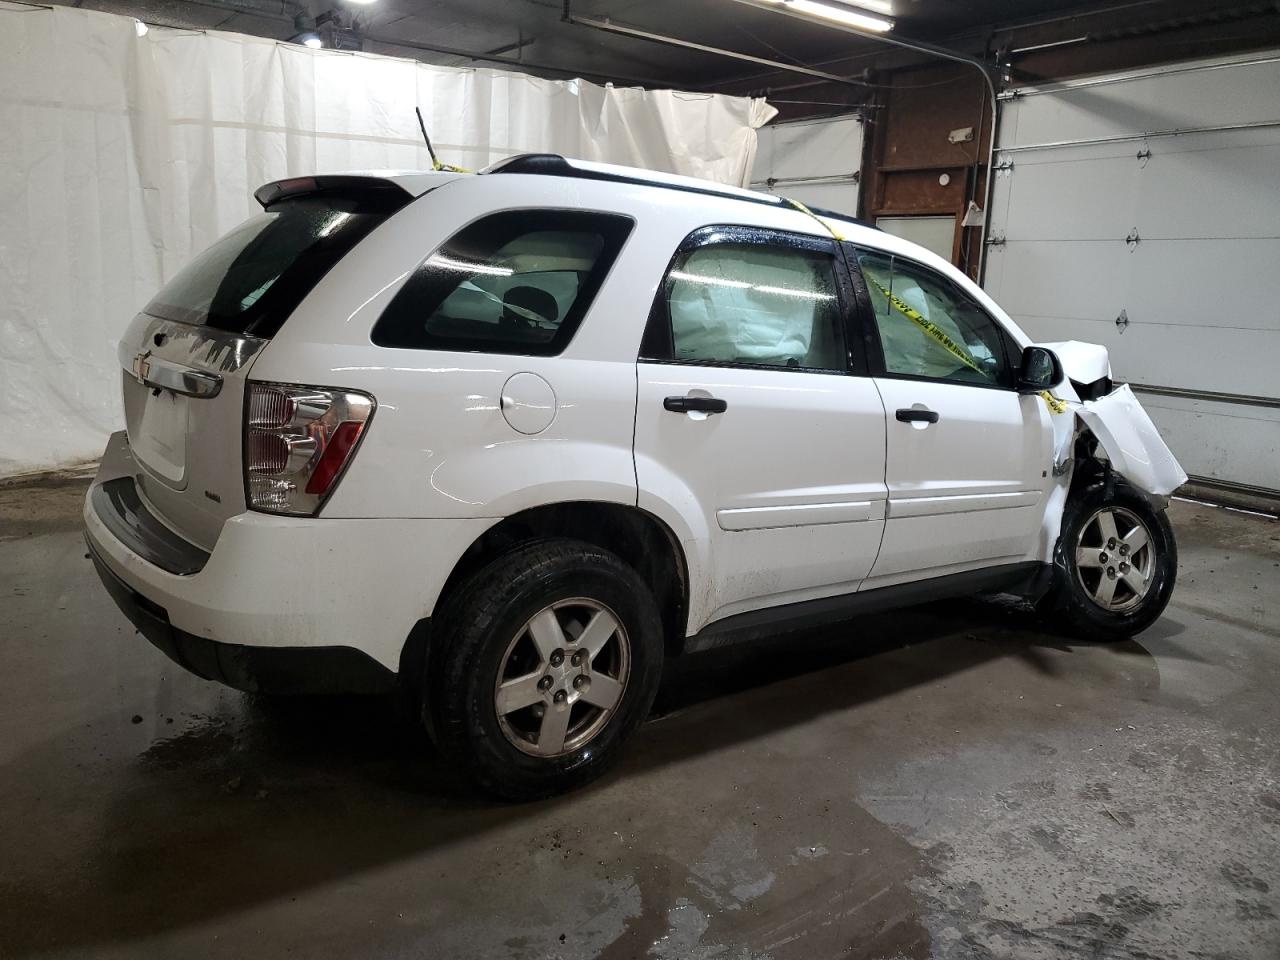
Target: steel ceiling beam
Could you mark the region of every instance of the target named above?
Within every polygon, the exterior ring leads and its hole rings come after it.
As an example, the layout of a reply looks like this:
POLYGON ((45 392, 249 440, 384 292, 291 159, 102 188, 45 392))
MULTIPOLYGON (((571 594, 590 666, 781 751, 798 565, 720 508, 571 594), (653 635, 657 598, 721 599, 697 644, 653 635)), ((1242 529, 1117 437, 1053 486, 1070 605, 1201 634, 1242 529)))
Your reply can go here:
POLYGON ((788 72, 817 78, 823 81, 858 86, 867 86, 861 81, 811 68, 755 56, 614 23, 610 20, 576 16, 567 12, 563 19, 568 23, 656 43, 762 65, 777 71, 788 72))

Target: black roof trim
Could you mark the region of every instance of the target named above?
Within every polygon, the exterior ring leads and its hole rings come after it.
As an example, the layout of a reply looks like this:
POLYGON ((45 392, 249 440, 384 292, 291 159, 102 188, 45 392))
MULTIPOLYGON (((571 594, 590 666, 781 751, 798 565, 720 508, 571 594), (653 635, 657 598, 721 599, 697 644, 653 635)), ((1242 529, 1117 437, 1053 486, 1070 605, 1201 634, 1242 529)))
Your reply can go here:
MULTIPOLYGON (((688 193, 712 196, 775 207, 788 205, 786 198, 764 194, 754 197, 719 189, 712 185, 702 187, 671 183, 634 176, 587 169, 574 166, 562 155, 547 153, 530 153, 518 155, 496 163, 483 170, 481 174, 527 174, 603 181, 645 186, 688 193)), ((879 229, 854 217, 815 207, 808 207, 813 213, 832 219, 856 224, 874 229, 879 229)))
POLYGON ((712 185, 703 187, 674 184, 647 178, 587 169, 574 166, 563 156, 554 154, 522 154, 497 163, 481 172, 487 174, 511 173, 566 177, 570 178, 603 181, 654 187, 688 193, 706 195, 774 206, 782 205, 782 199, 762 195, 757 199, 718 189, 712 185))

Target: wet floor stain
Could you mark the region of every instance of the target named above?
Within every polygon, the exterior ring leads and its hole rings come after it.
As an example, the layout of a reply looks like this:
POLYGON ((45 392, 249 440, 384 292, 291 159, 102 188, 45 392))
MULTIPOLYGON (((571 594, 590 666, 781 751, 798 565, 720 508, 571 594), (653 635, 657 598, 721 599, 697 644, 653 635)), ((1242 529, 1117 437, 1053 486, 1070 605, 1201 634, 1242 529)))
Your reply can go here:
MULTIPOLYGON (((1173 958, 1268 960, 1280 955, 1280 750, 1274 695, 1280 655, 1265 633, 1205 618, 1226 588, 1195 593, 1139 642, 1101 648, 1042 633, 1006 604, 946 603, 693 658, 669 669, 657 711, 615 774, 572 796, 513 808, 474 797, 391 702, 351 698, 288 701, 245 696, 183 674, 132 633, 113 611, 89 569, 71 519, 52 506, 42 517, 48 526, 0 544, 0 845, 0 957, 303 956, 709 960, 1173 958)), ((1231 549, 1234 564, 1280 546, 1252 534, 1251 547, 1231 549)), ((1193 537, 1184 547, 1190 570, 1212 559, 1193 537)), ((1237 536, 1209 519, 1200 538, 1237 536)))

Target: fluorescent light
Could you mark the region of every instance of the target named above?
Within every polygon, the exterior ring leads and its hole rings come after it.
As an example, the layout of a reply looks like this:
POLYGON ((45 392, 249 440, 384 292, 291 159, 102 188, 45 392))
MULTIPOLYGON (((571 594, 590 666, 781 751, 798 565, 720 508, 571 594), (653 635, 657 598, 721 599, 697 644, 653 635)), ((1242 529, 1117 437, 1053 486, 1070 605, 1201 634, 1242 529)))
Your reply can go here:
POLYGON ((135 30, 136 36, 140 38, 146 36, 149 31, 149 26, 140 20, 135 19, 135 30))
POLYGON ((314 49, 322 47, 322 41, 319 36, 311 35, 302 39, 302 44, 307 47, 314 49))
POLYGON ((428 258, 427 262, 433 266, 465 273, 507 277, 514 275, 514 269, 457 259, 444 254, 435 254, 428 258))
POLYGON ((770 285, 762 285, 734 279, 691 273, 679 270, 674 270, 669 273, 670 277, 679 280, 736 289, 753 290, 760 293, 814 300, 833 300, 835 295, 802 289, 770 285))
MULTIPOLYGON (((887 0, 832 0, 827 5, 842 7, 852 6, 890 17, 894 15, 893 4, 887 0)), ((778 0, 782 3, 786 4, 790 0, 778 0)))
POLYGON ((893 28, 893 22, 874 15, 859 12, 835 3, 821 2, 817 0, 783 0, 783 6, 798 14, 877 32, 887 32, 893 28))
POLYGON ((678 270, 674 270, 669 273, 670 278, 691 282, 741 289, 747 289, 752 287, 751 283, 743 281, 720 277, 690 273, 678 270))
POLYGON ((346 0, 346 2, 355 5, 366 5, 374 3, 377 0, 346 0))

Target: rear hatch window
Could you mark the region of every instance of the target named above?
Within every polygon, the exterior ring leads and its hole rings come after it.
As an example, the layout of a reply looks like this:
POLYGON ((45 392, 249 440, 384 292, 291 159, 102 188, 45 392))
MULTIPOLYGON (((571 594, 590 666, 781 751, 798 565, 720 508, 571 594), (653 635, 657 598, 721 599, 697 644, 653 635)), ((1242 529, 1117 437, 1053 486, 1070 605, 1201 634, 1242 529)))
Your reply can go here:
POLYGON ((321 195, 280 200, 226 234, 187 265, 143 308, 145 313, 161 319, 205 326, 232 333, 270 339, 326 272, 372 230, 409 199, 402 191, 325 192, 321 195))

